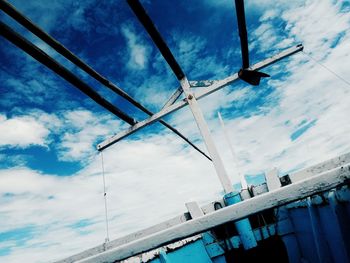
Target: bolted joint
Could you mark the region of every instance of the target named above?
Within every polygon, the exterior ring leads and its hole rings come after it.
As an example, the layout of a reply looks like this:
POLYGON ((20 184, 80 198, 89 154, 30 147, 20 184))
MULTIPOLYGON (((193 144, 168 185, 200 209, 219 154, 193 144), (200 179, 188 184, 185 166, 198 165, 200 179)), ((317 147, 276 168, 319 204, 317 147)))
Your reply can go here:
POLYGON ((187 97, 188 100, 192 100, 193 99, 193 95, 191 94, 190 93, 187 97))

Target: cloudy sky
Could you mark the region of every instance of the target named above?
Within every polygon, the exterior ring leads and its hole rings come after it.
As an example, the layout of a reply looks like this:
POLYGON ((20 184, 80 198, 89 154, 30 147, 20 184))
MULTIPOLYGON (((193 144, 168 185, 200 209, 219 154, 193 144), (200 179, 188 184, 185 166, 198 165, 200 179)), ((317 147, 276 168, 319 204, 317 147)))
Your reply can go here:
MULTIPOLYGON (((96 150, 96 145, 114 134, 127 128, 126 124, 102 108, 76 89, 4 39, 0 39, 0 262, 47 262, 65 257, 104 242, 106 236, 104 210, 101 156, 96 150)), ((350 151, 350 96, 350 1, 323 0, 271 1, 246 0, 246 9, 251 61, 255 63, 293 45, 303 42, 305 53, 296 54, 265 69, 272 77, 264 80, 258 88, 239 81, 201 100, 200 104, 232 182, 238 182, 238 174, 245 174, 249 184, 258 181, 256 177, 275 167, 279 169, 281 175, 350 151), (236 163, 230 152, 217 119, 217 111, 221 112, 236 153, 236 163)), ((184 202, 197 201, 202 204, 221 196, 222 189, 211 163, 176 136, 157 123, 104 150, 110 233, 112 239, 164 220, 185 211, 184 202)), ((10 0, 9 2, 97 70, 154 112, 159 110, 179 85, 176 79, 145 32, 124 1, 70 0, 52 0, 49 5, 45 0, 10 0)), ((194 0, 187 1, 142 1, 190 81, 220 79, 238 71, 240 67, 240 50, 233 0, 194 0)), ((93 80, 1 12, 0 19, 5 22, 70 69, 113 103, 139 121, 147 116, 93 80)), ((190 111, 185 108, 165 118, 169 122, 204 150, 204 146, 190 111)))

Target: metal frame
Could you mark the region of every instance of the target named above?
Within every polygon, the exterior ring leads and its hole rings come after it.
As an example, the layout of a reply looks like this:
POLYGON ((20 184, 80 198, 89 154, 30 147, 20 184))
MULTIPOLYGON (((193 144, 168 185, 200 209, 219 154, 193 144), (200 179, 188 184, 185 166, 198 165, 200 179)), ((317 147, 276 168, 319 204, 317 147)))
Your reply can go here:
MULTIPOLYGON (((74 64, 100 83, 120 96, 145 113, 151 116, 153 113, 108 79, 97 72, 93 68, 83 61, 63 45, 57 40, 51 36, 22 14, 12 5, 6 1, 0 0, 0 9, 27 29, 38 37, 56 51, 74 64)), ((212 159, 176 129, 169 124, 162 120, 158 120, 161 124, 172 131, 193 147, 196 150, 208 159, 212 159)), ((113 108, 109 105, 105 106, 108 102, 99 103, 103 107, 115 114, 116 109, 120 112, 116 115, 131 125, 137 122, 115 107, 113 108)), ((42 53, 45 53, 33 45, 31 45, 42 53)), ((64 67, 56 61, 55 64, 64 67)), ((45 54, 46 57, 50 59, 49 55, 45 54)), ((40 62, 47 66, 42 60, 40 62)), ((23 49, 20 45, 19 47, 23 49)))
MULTIPOLYGON (((151 112, 127 94, 83 62, 62 45, 14 9, 5 0, 0 0, 0 8, 52 47, 101 83, 121 96, 146 113, 151 116, 139 123, 103 98, 94 90, 40 49, 15 32, 4 23, 0 22, 0 34, 82 91, 102 106, 131 125, 128 129, 106 140, 98 145, 97 149, 101 151, 142 128, 154 122, 159 121, 178 135, 213 162, 216 171, 225 193, 231 193, 233 188, 201 110, 196 101, 226 86, 231 84, 239 78, 253 85, 258 85, 261 77, 265 77, 269 75, 257 71, 304 49, 301 44, 285 50, 274 56, 249 67, 248 45, 245 21, 243 0, 235 0, 240 35, 243 67, 239 72, 221 80, 213 81, 199 81, 189 82, 186 76, 145 10, 138 0, 127 0, 129 5, 145 28, 174 73, 181 85, 170 98, 161 111, 155 114, 151 112), (187 105, 188 103, 211 158, 201 151, 175 129, 160 119, 165 116, 187 105), (205 86, 196 93, 191 88, 191 86, 205 86), (183 91, 186 98, 176 103, 183 91)), ((276 189, 271 192, 244 201, 208 214, 199 216, 183 223, 154 232, 151 227, 142 238, 123 243, 104 252, 100 252, 93 249, 82 253, 80 262, 113 262, 189 237, 230 221, 236 221, 269 208, 280 206, 311 195, 328 190, 336 186, 347 183, 350 178, 350 165, 334 169, 292 184, 285 187, 276 189)), ((175 221, 178 222, 178 216, 175 221)))
MULTIPOLYGON (((146 30, 153 41, 179 81, 182 89, 185 95, 190 108, 197 125, 202 136, 207 149, 212 159, 214 167, 225 192, 228 193, 233 191, 232 184, 225 169, 222 161, 211 136, 209 128, 207 125, 201 110, 194 95, 190 89, 190 84, 185 74, 173 55, 146 11, 138 0, 127 0, 130 7, 146 30)), ((169 102, 176 100, 176 92, 169 102)))
MULTIPOLYGON (((99 151, 107 148, 115 143, 139 130, 140 129, 173 112, 182 108, 188 104, 188 100, 183 100, 165 107, 160 111, 149 118, 143 121, 141 121, 125 130, 109 138, 96 146, 99 151)), ((210 85, 202 88, 197 94, 194 94, 195 98, 198 100, 206 96, 231 84, 239 79, 238 74, 236 73, 222 80, 212 81, 210 85)), ((252 70, 259 70, 268 66, 282 59, 290 56, 294 54, 303 50, 303 44, 299 44, 283 51, 252 66, 252 70)), ((196 82, 192 83, 195 85, 196 82)))
POLYGON ((184 78, 180 80, 181 86, 186 97, 191 110, 198 127, 203 138, 207 148, 212 158, 213 163, 217 174, 225 192, 225 193, 229 193, 233 191, 233 187, 224 166, 216 147, 214 142, 210 134, 209 128, 205 120, 202 112, 194 95, 190 89, 190 84, 185 76, 184 78))
MULTIPOLYGON (((215 170, 222 185, 225 193, 229 193, 233 191, 233 187, 214 142, 210 134, 209 128, 205 120, 202 112, 197 102, 198 99, 215 91, 230 83, 229 80, 222 83, 218 82, 214 83, 206 89, 207 92, 197 96, 191 91, 189 82, 184 72, 178 63, 156 27, 139 0, 126 0, 130 7, 151 38, 179 81, 186 98, 185 100, 177 104, 173 104, 180 94, 179 90, 172 96, 166 105, 171 105, 156 114, 152 115, 149 119, 135 125, 123 132, 98 145, 97 150, 103 150, 119 140, 131 134, 137 130, 182 107, 188 104, 201 134, 207 149, 212 159, 215 170)), ((242 35, 242 30, 245 29, 245 21, 243 0, 236 0, 236 5, 239 5, 237 11, 237 17, 239 24, 239 30, 241 39, 243 64, 245 56, 249 58, 247 43, 247 35, 242 35)), ((267 74, 259 72, 255 69, 251 68, 247 69, 243 68, 237 75, 233 75, 233 78, 231 82, 235 80, 239 77, 244 80, 254 85, 259 85, 261 77, 269 76, 267 74)), ((302 49, 302 45, 298 45, 297 49, 302 49)), ((296 53, 294 49, 291 53, 296 53)), ((276 61, 280 59, 280 58, 274 60, 276 61)))
MULTIPOLYGON (((10 4, 4 0, 0 0, 0 9, 42 40, 58 52, 105 86, 124 98, 135 106, 152 117, 139 123, 131 117, 102 97, 93 89, 62 65, 32 43, 14 31, 4 23, 0 22, 1 31, 0 34, 47 67, 82 91, 96 102, 132 126, 126 131, 121 133, 98 145, 97 149, 100 151, 108 147, 114 143, 141 128, 150 124, 156 120, 174 132, 207 158, 213 161, 214 167, 225 192, 228 193, 233 191, 232 185, 211 135, 209 129, 199 106, 197 100, 231 83, 240 77, 239 73, 220 81, 214 81, 196 96, 190 89, 191 85, 183 71, 155 26, 146 11, 138 0, 127 0, 129 5, 154 42, 181 84, 181 88, 177 89, 161 111, 156 114, 154 114, 143 106, 122 90, 93 69, 70 51, 64 46, 19 12, 10 4), (208 156, 184 136, 177 130, 162 120, 160 118, 186 105, 188 103, 208 151, 211 157, 208 156), (186 95, 186 99, 176 104, 174 104, 183 91, 186 95)), ((245 26, 244 9, 243 0, 236 1, 236 6, 238 2, 237 16, 240 35, 245 26)), ((283 56, 278 56, 270 61, 268 60, 265 66, 279 60, 283 56)), ((291 54, 297 52, 296 50, 301 50, 302 46, 299 45, 289 53, 291 54)), ((242 48, 242 57, 249 57, 245 48, 242 48)), ((248 69, 256 74, 259 67, 253 67, 248 69)), ((244 41, 247 42, 246 33, 241 40, 243 47, 244 41)))

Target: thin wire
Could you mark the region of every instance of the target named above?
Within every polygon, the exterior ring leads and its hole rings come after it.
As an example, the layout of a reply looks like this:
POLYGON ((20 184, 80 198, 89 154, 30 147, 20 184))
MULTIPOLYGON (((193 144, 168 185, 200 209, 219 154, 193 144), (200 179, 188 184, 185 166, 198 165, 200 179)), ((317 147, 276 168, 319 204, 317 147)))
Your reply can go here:
POLYGON ((317 60, 312 57, 308 54, 303 51, 302 51, 303 53, 316 63, 324 68, 339 79, 340 80, 346 84, 350 87, 350 82, 345 79, 326 66, 317 60))
POLYGON ((105 180, 104 159, 103 158, 103 153, 101 150, 102 171, 103 181, 103 188, 104 198, 105 210, 105 214, 106 232, 106 237, 105 242, 108 242, 109 240, 109 234, 108 217, 107 199, 106 185, 105 180))

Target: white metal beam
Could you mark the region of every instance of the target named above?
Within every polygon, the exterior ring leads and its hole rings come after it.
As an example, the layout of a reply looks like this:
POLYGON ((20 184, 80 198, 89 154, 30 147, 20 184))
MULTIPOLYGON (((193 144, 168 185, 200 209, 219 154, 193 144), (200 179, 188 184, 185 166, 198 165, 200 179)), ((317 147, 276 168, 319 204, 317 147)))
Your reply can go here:
POLYGON ((236 221, 251 215, 274 207, 283 205, 315 194, 329 190, 337 186, 348 183, 350 179, 350 165, 337 168, 289 185, 244 201, 231 206, 226 207, 209 214, 190 220, 184 223, 153 234, 151 235, 104 252, 97 255, 93 255, 77 262, 92 263, 102 263, 113 262, 124 259, 129 257, 161 246, 209 230, 214 227, 232 221, 236 221))
POLYGON ((171 96, 169 99, 162 108, 163 109, 164 109, 170 106, 171 104, 172 106, 181 95, 183 91, 181 87, 179 87, 171 96))
POLYGON ((220 113, 220 111, 218 111, 218 115, 219 121, 222 127, 224 134, 225 138, 231 152, 233 159, 234 166, 236 175, 237 175, 237 179, 241 182, 241 185, 242 189, 247 189, 248 187, 247 183, 243 174, 242 176, 239 171, 238 158, 237 160, 236 154, 233 147, 232 141, 231 141, 227 130, 225 126, 224 122, 220 113))
MULTIPOLYGON (((161 110, 161 111, 153 115, 147 119, 136 124, 104 141, 102 143, 98 144, 97 149, 100 151, 108 147, 122 139, 132 134, 142 128, 175 111, 182 108, 188 104, 186 100, 182 100, 161 110)), ((282 59, 298 52, 304 48, 300 43, 299 45, 289 48, 267 59, 252 66, 252 70, 259 70, 268 66, 282 59)), ((238 79, 238 74, 236 73, 222 80, 215 81, 209 86, 200 91, 195 95, 196 99, 200 99, 226 86, 231 84, 238 79)))
POLYGON ((179 81, 186 97, 192 113, 194 117, 198 127, 211 158, 212 158, 213 164, 217 174, 225 192, 225 193, 229 193, 233 191, 233 187, 231 182, 226 171, 221 158, 218 152, 214 142, 210 134, 210 131, 205 120, 196 98, 190 89, 190 85, 186 77, 185 77, 179 81))
POLYGON ((343 166, 349 164, 350 164, 350 152, 349 152, 320 163, 310 166, 299 171, 293 173, 289 175, 290 179, 292 183, 295 183, 305 178, 313 176, 325 171, 333 169, 337 167, 343 166))
MULTIPOLYGON (((270 191, 277 189, 281 187, 281 182, 278 175, 278 170, 279 169, 275 168, 266 173, 265 176, 266 181, 269 192, 270 191)), ((304 179, 306 178, 305 176, 304 179)))
MULTIPOLYGON (((294 46, 283 51, 271 57, 253 65, 251 68, 253 70, 257 70, 257 71, 266 67, 282 59, 290 56, 294 54, 303 50, 303 48, 302 44, 297 44, 299 45, 294 46)), ((209 86, 200 91, 197 95, 196 93, 196 98, 199 99, 208 95, 226 86, 231 84, 238 79, 239 79, 238 74, 236 73, 222 80, 215 81, 209 86)))

